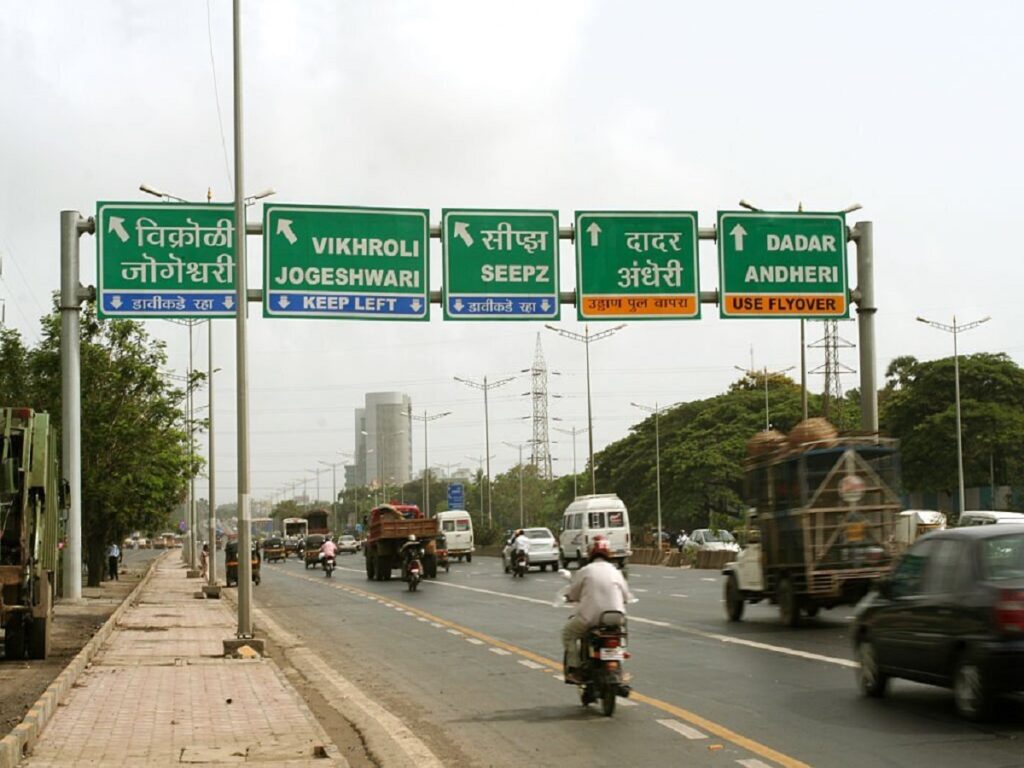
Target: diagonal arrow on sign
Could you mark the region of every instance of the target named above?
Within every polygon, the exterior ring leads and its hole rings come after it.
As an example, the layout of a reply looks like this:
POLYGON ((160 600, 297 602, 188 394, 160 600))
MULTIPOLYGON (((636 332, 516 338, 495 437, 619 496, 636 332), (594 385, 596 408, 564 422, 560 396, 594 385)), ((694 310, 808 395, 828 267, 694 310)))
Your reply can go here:
POLYGON ((288 219, 279 219, 276 228, 276 234, 281 235, 283 234, 288 241, 290 245, 294 245, 298 238, 297 237, 292 230, 291 226, 293 222, 288 219))
POLYGON ((119 239, 123 242, 127 242, 130 236, 123 226, 124 218, 120 217, 111 216, 109 220, 108 232, 112 232, 116 234, 119 239))
POLYGON ((474 241, 468 230, 468 222, 454 222, 454 236, 462 239, 466 246, 472 246, 474 241))

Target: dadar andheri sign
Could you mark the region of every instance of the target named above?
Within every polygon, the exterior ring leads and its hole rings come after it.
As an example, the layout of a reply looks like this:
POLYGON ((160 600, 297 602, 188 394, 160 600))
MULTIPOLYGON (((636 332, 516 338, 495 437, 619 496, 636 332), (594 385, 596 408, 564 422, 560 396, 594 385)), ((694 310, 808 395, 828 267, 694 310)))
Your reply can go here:
POLYGON ((717 231, 721 296, 720 313, 723 318, 748 317, 805 318, 817 319, 849 317, 849 303, 845 216, 839 213, 719 212, 717 231))

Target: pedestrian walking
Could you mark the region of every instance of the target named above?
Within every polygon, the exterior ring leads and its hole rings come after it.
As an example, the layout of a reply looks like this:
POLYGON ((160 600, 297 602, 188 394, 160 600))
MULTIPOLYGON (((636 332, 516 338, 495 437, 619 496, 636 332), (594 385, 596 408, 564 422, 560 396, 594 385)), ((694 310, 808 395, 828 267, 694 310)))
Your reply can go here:
POLYGON ((209 544, 204 543, 200 557, 201 578, 206 579, 208 575, 209 559, 209 544))
POLYGON ((108 580, 118 580, 118 575, 120 555, 120 548, 116 542, 109 544, 106 553, 108 564, 108 580))

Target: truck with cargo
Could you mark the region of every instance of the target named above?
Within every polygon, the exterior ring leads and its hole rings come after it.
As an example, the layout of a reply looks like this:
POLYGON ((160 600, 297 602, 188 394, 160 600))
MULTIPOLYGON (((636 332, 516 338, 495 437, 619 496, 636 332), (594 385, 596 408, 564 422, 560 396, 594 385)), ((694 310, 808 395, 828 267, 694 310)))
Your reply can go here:
MULTIPOLYGON (((390 580, 393 569, 401 567, 401 549, 411 535, 425 547, 438 536, 438 522, 436 518, 426 518, 416 505, 384 504, 373 509, 368 516, 368 535, 363 547, 367 579, 381 581, 390 580)), ((431 563, 423 562, 427 573, 432 572, 431 563)), ((436 571, 436 562, 433 567, 436 571)))
POLYGON ((888 572, 899 549, 896 540, 899 512, 899 455, 896 441, 872 434, 839 436, 833 427, 822 419, 813 419, 796 426, 788 439, 775 431, 762 433, 749 443, 745 471, 745 490, 749 507, 740 537, 744 547, 734 560, 723 567, 726 614, 731 621, 741 620, 746 603, 766 601, 778 604, 783 624, 796 627, 802 614, 813 618, 821 608, 855 604, 867 593, 874 581, 888 572))
POLYGON ((58 567, 58 512, 61 502, 61 485, 59 479, 59 445, 55 429, 51 428, 49 415, 26 408, 0 408, 0 588, 0 623, 4 630, 5 657, 9 660, 25 659, 26 651, 32 659, 45 659, 49 653, 52 615, 58 567))

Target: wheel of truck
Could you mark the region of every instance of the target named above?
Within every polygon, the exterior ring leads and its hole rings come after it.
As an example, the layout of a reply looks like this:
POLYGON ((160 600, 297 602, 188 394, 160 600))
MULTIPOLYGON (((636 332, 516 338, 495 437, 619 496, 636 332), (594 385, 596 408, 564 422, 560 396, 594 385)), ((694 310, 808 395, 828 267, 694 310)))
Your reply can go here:
POLYGON ((811 603, 804 606, 804 612, 807 617, 812 618, 816 617, 820 610, 820 606, 815 603, 811 603))
POLYGON ((26 650, 26 640, 24 626, 20 616, 14 616, 5 626, 5 658, 8 660, 21 660, 25 658, 26 650))
POLYGON ((779 606, 782 623, 787 626, 794 627, 798 626, 800 618, 800 611, 792 579, 788 576, 784 576, 780 582, 777 591, 777 598, 779 606))
POLYGON ((365 562, 366 578, 369 580, 373 580, 375 575, 375 564, 373 558, 368 555, 364 558, 365 562))
POLYGON ((729 621, 736 622, 741 620, 744 612, 745 603, 738 585, 738 580, 735 574, 730 573, 727 578, 725 583, 724 594, 727 616, 729 621))
POLYGON ((374 577, 376 581, 384 581, 383 556, 378 555, 373 558, 374 564, 374 577))
POLYGON ((467 563, 471 563, 472 561, 472 555, 471 553, 466 555, 466 561, 467 563))

